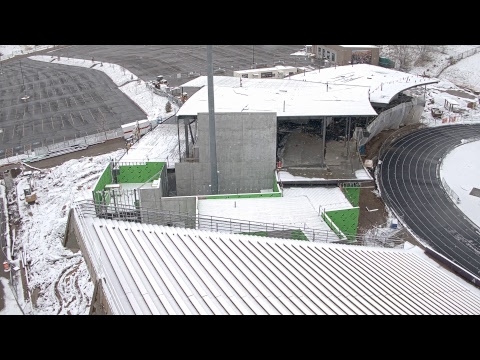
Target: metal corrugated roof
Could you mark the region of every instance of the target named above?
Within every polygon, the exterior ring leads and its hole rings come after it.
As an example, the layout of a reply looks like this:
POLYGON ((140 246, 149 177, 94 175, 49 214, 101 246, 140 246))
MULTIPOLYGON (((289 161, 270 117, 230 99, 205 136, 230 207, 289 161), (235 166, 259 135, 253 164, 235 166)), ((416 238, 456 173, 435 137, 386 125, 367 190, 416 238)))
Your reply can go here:
POLYGON ((414 253, 405 250, 326 244, 234 234, 230 234, 92 218, 85 218, 82 233, 89 233, 91 242, 87 248, 99 272, 105 275, 103 288, 115 314, 476 314, 480 314, 480 296, 428 261, 414 253))

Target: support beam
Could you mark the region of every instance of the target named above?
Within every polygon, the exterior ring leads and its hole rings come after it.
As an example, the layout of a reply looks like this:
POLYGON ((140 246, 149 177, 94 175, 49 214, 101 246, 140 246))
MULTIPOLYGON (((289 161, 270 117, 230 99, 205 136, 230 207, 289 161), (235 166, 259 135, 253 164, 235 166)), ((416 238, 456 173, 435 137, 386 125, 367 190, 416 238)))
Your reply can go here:
POLYGON ((190 133, 191 138, 192 140, 192 144, 195 145, 195 140, 192 130, 191 126, 192 122, 189 122, 188 126, 190 133))

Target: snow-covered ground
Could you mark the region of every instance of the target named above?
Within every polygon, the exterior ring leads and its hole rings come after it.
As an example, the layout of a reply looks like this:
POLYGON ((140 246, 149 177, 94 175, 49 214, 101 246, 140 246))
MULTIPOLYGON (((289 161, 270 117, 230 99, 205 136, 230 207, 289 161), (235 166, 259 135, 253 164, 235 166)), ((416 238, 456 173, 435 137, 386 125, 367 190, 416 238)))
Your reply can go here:
MULTIPOLYGON (((39 199, 35 206, 28 206, 20 197, 16 199, 5 194, 4 186, 0 184, 0 196, 13 205, 21 219, 21 225, 13 241, 15 254, 24 253, 30 269, 28 276, 30 290, 37 289, 39 298, 34 308, 29 301, 24 301, 20 289, 17 302, 9 284, 2 280, 6 294, 6 308, 0 311, 0 315, 20 313, 33 314, 88 314, 90 301, 93 294, 93 287, 83 258, 62 246, 62 240, 66 226, 68 211, 73 200, 91 196, 92 187, 111 159, 122 159, 130 161, 162 159, 168 158, 175 162, 177 143, 175 129, 165 126, 163 133, 160 126, 145 136, 126 154, 124 149, 107 154, 67 161, 62 165, 46 170, 25 169, 35 173, 34 185, 39 199)), ((422 120, 427 126, 448 126, 455 123, 434 119, 431 115, 430 108, 437 107, 444 110, 444 118, 450 119, 454 117, 456 122, 480 121, 479 110, 466 107, 470 101, 445 91, 462 89, 452 81, 460 81, 459 86, 464 86, 464 82, 471 79, 474 87, 480 76, 480 53, 469 58, 461 60, 441 73, 439 84, 428 86, 425 94, 427 105, 422 120), (443 108, 445 99, 455 100, 464 113, 450 112, 443 108)), ((477 142, 459 148, 445 159, 442 173, 449 186, 463 196, 466 191, 461 189, 480 184, 480 173, 471 170, 480 168, 478 153, 480 149, 477 142), (467 176, 449 176, 466 170, 470 171, 467 176)), ((139 86, 136 80, 121 87, 150 117, 165 116, 159 109, 165 109, 166 98, 159 96, 152 101, 151 92, 140 95, 140 88, 146 89, 145 84, 139 86)), ((477 46, 445 46, 445 53, 440 53, 434 62, 412 69, 412 73, 421 74, 427 69, 434 69, 443 65, 445 59, 477 46), (437 60, 441 65, 434 66, 437 60)), ((93 69, 105 71, 118 86, 137 78, 119 65, 104 63, 102 67, 98 65, 93 69)), ((36 49, 26 45, 0 45, 1 60, 8 56, 36 49)), ((478 214, 480 205, 478 198, 471 196, 464 199, 459 206, 469 215, 470 207, 478 214), (478 202, 468 206, 470 200, 478 202)), ((92 61, 61 58, 56 62, 76 66, 92 66, 92 61)), ((21 174, 16 179, 17 194, 23 194, 23 188, 27 183, 27 175, 21 174)), ((36 56, 31 58, 40 61, 51 61, 51 56, 36 56)), ((478 102, 478 95, 474 101, 478 102)))

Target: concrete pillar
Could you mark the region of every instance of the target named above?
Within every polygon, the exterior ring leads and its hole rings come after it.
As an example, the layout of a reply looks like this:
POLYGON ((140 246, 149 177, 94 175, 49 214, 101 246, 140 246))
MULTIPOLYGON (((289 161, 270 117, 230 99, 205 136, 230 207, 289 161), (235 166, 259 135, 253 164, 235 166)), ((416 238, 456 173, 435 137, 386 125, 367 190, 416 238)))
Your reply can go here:
POLYGON ((327 117, 323 117, 323 125, 322 134, 323 138, 322 147, 322 167, 325 167, 325 156, 326 148, 325 150, 326 143, 325 145, 326 137, 326 129, 327 117))
POLYGON ((177 134, 179 154, 179 162, 181 162, 181 147, 179 131, 179 120, 177 116, 177 134))
POLYGON ((188 117, 187 119, 186 117, 184 120, 185 142, 186 150, 186 158, 188 158, 190 157, 189 150, 188 130, 189 121, 188 117))

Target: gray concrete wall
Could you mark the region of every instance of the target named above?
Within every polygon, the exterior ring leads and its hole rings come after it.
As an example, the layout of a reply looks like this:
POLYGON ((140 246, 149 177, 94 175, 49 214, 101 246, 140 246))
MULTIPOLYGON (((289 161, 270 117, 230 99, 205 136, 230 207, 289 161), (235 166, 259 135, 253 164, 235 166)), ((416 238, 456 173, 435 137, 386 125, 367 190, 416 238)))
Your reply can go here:
POLYGON ((210 181, 211 176, 209 163, 176 163, 175 166, 176 192, 177 196, 203 195, 207 195, 211 194, 210 181))
POLYGON ((181 222, 183 227, 195 228, 196 227, 194 218, 196 214, 196 197, 161 197, 159 194, 158 189, 142 189, 140 192, 141 212, 142 222, 145 223, 163 225, 174 225, 177 223, 181 222), (193 218, 178 216, 177 214, 189 214, 193 218))
POLYGON ((62 245, 67 248, 73 251, 73 252, 77 252, 80 248, 79 243, 77 239, 77 234, 75 230, 74 210, 70 208, 69 212, 66 228, 62 245))
MULTIPOLYGON (((215 113, 215 123, 217 156, 218 188, 219 194, 260 192, 260 190, 273 188, 273 173, 276 163, 276 152, 277 120, 276 113, 261 113, 243 112, 241 113, 215 113)), ((198 113, 198 137, 199 159, 198 163, 183 163, 175 165, 177 194, 181 196, 190 195, 210 195, 210 154, 209 113, 198 113)))

